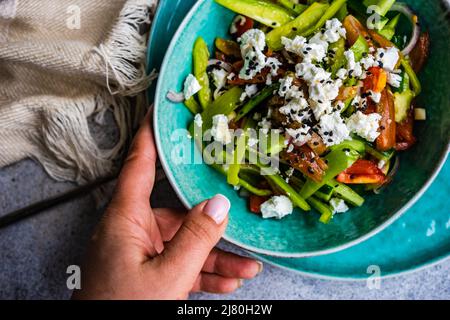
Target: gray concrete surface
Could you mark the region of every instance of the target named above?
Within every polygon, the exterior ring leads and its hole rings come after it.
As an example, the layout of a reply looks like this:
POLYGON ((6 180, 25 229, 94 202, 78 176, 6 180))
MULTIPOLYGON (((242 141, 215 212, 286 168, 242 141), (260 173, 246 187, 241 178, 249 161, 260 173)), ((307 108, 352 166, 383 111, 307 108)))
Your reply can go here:
MULTIPOLYGON (((91 233, 102 214, 102 210, 96 210, 93 196, 86 196, 48 211, 30 219, 0 231, 0 299, 68 299, 71 293, 66 286, 66 270, 69 265, 79 264, 91 233)), ((194 294, 191 299, 381 299, 450 299, 450 260, 441 264, 416 273, 382 281, 380 290, 369 290, 364 282, 349 282, 320 280, 300 275, 267 265, 263 273, 255 279, 246 282, 244 287, 232 295, 223 296, 204 294, 194 294)), ((10 167, 0 170, 0 216, 12 210, 33 202, 74 187, 69 184, 55 182, 48 178, 43 170, 30 159, 10 167)), ((181 206, 168 183, 164 181, 157 185, 152 198, 153 204, 157 206, 181 206)), ((240 252, 236 247, 222 242, 221 246, 233 251, 240 252)))

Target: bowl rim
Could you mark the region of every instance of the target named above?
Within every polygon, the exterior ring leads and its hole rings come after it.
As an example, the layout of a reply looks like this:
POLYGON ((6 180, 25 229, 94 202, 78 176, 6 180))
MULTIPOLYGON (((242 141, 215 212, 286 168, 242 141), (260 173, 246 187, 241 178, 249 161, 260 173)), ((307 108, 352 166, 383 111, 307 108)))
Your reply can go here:
MULTIPOLYGON (((450 136, 447 142, 447 147, 441 155, 437 164, 430 176, 424 184, 408 202, 394 214, 382 224, 371 231, 347 243, 334 247, 322 250, 308 252, 290 253, 286 253, 263 249, 245 244, 229 236, 225 232, 223 239, 248 251, 269 256, 283 258, 304 258, 325 255, 335 253, 347 249, 365 241, 379 233, 395 222, 418 201, 435 180, 447 160, 450 149, 450 136)), ((189 202, 182 191, 177 184, 176 180, 168 164, 168 161, 164 154, 161 139, 158 120, 156 115, 161 97, 162 78, 160 77, 157 83, 154 102, 153 115, 153 123, 154 133, 157 150, 161 164, 170 184, 185 207, 190 210, 193 206, 189 202)), ((165 54, 160 70, 159 74, 165 74, 167 67, 168 69, 169 59, 173 52, 179 38, 188 23, 189 23, 199 7, 205 2, 210 0, 198 0, 183 20, 175 33, 165 54)))

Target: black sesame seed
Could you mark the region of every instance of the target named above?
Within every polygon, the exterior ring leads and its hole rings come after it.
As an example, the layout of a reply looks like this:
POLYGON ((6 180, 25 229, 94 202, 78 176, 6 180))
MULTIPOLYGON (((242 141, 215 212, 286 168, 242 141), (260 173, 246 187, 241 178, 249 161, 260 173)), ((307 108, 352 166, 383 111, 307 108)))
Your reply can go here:
POLYGON ((319 144, 320 143, 316 141, 312 144, 315 146, 318 146, 319 144))
POLYGON ((274 22, 273 21, 272 26, 276 26, 277 24, 278 23, 274 22))
POLYGON ((295 27, 293 27, 292 30, 293 31, 295 32, 299 30, 295 27))
POLYGON ((311 51, 313 49, 311 47, 307 47, 306 49, 307 51, 311 51))
POLYGON ((312 167, 308 167, 308 171, 310 174, 314 174, 315 173, 312 167))
POLYGON ((385 130, 386 129, 385 126, 380 126, 381 131, 382 130, 385 130))
POLYGON ((341 151, 346 152, 350 152, 351 150, 347 148, 345 148, 341 151))
POLYGON ((380 55, 381 58, 384 57, 384 52, 381 52, 380 55))
POLYGON ((324 135, 327 136, 329 135, 329 132, 324 132, 324 135))
POLYGON ((333 139, 329 138, 331 139, 328 139, 328 142, 331 143, 333 142, 333 139))

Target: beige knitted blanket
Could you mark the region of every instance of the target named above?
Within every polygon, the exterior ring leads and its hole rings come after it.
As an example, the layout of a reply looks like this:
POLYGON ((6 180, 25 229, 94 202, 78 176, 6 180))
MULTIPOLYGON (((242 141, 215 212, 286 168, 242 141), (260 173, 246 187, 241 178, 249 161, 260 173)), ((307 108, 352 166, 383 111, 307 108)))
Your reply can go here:
POLYGON ((142 26, 150 23, 150 10, 155 6, 156 0, 0 0, 0 168, 27 158, 37 159, 54 179, 81 182, 110 174, 115 161, 121 154, 133 128, 145 112, 146 102, 142 91, 148 87, 154 76, 147 76, 145 68, 146 36, 142 31, 142 26), (111 149, 101 149, 91 133, 88 118, 102 123, 106 112, 112 113, 119 129, 119 138, 111 149))

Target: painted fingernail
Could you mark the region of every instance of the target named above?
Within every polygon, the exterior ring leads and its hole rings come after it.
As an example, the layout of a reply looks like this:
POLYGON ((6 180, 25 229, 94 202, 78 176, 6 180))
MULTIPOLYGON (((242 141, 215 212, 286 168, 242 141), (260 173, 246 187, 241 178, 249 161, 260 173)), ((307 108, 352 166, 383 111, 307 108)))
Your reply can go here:
POLYGON ((258 261, 257 262, 259 266, 259 269, 258 274, 262 273, 264 269, 264 266, 262 262, 258 261))
POLYGON ((203 210, 204 213, 210 217, 219 225, 223 223, 227 216, 231 206, 230 201, 224 196, 219 194, 210 199, 206 205, 203 210))

